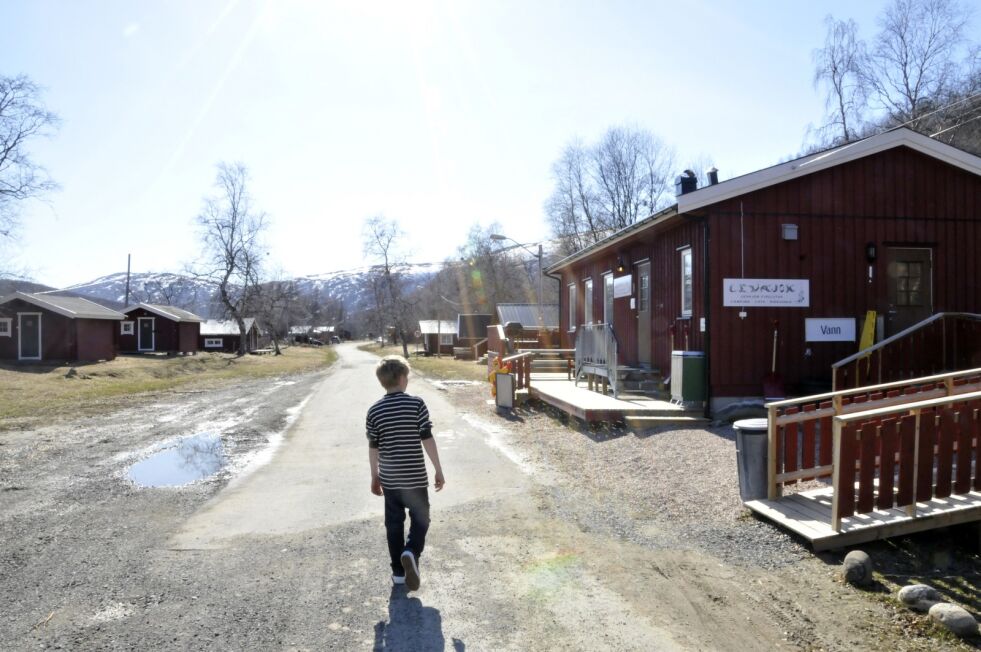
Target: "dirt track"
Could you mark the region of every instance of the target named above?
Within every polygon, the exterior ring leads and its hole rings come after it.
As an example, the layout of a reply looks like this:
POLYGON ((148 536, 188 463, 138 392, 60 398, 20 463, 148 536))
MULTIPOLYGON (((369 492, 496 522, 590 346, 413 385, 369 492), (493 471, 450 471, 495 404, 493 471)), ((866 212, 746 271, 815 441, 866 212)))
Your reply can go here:
MULTIPOLYGON (((476 650, 587 649, 959 649, 960 643, 908 636, 895 609, 835 581, 835 566, 807 554, 768 569, 722 559, 683 540, 673 525, 642 505, 623 504, 581 477, 552 441, 528 430, 539 424, 500 421, 484 404, 483 387, 441 391, 419 378, 409 388, 425 398, 433 414, 449 486, 433 499, 433 527, 423 565, 424 589, 408 595, 389 586, 379 502, 369 497, 361 415, 378 393, 370 373, 373 357, 345 347, 340 364, 326 374, 256 382, 214 391, 170 394, 134 409, 37 431, 0 433, 0 649, 297 649, 476 650), (129 466, 166 439, 207 430, 219 432, 232 464, 216 478, 179 489, 138 488, 124 477, 129 466), (269 444, 289 424, 290 410, 310 399, 269 463, 260 464, 269 444), (247 508, 258 495, 269 503, 251 515, 247 508), (291 499, 275 502, 281 492, 294 492, 291 499)), ((616 483, 616 467, 597 472, 616 483)), ((584 436, 553 424, 568 437, 584 436)))

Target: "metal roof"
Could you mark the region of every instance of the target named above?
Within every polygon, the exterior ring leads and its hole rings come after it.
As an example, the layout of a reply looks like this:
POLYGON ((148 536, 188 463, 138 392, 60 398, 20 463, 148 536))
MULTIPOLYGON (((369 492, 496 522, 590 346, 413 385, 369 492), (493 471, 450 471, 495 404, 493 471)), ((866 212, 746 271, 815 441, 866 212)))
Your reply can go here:
POLYGON ((45 294, 34 294, 17 291, 0 300, 0 305, 18 299, 39 307, 70 318, 124 320, 125 315, 84 298, 45 294))
MULTIPOLYGON (((497 311, 498 319, 500 324, 506 324, 510 322, 517 322, 527 329, 537 329, 541 321, 539 317, 539 304, 497 304, 497 311)), ((541 309, 544 316, 544 326, 548 329, 557 329, 559 325, 559 304, 544 304, 541 309)))
MULTIPOLYGON (((205 336, 235 336, 240 335, 239 325, 233 320, 206 320, 201 323, 200 331, 200 335, 205 336)), ((255 318, 244 318, 246 332, 250 331, 255 325, 255 318)))
POLYGON ((446 320, 419 320, 419 330, 424 335, 435 334, 439 333, 444 334, 457 334, 457 325, 455 322, 446 320))
POLYGON ((204 322, 202 318, 188 311, 177 308, 173 306, 165 305, 142 303, 127 307, 124 311, 127 314, 134 310, 141 308, 157 315, 176 322, 204 322))

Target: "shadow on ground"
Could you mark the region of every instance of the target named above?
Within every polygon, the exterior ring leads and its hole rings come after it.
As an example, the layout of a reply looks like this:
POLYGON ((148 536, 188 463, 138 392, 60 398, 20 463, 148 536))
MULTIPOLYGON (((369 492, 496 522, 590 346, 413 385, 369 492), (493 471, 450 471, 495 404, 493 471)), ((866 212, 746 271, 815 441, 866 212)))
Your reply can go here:
MULTIPOLYGON (((375 626, 375 639, 373 648, 374 652, 441 652, 446 650, 446 643, 442 628, 442 619, 439 610, 431 607, 424 606, 419 598, 409 597, 404 586, 393 586, 389 602, 389 621, 379 621, 375 626)), ((453 638, 452 643, 453 652, 463 652, 467 649, 463 641, 453 638)))

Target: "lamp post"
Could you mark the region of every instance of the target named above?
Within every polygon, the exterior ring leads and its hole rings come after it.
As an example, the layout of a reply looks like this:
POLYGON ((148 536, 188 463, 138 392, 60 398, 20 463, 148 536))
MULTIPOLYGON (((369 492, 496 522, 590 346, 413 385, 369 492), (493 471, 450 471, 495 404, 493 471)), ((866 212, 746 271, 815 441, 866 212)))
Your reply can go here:
POLYGON ((514 245, 520 247, 532 255, 537 257, 539 270, 538 297, 538 303, 539 311, 538 315, 539 321, 539 328, 544 330, 543 295, 543 248, 541 243, 538 243, 538 247, 537 254, 530 249, 525 245, 507 236, 499 234, 490 234, 490 240, 501 241, 508 240, 514 243, 514 245))

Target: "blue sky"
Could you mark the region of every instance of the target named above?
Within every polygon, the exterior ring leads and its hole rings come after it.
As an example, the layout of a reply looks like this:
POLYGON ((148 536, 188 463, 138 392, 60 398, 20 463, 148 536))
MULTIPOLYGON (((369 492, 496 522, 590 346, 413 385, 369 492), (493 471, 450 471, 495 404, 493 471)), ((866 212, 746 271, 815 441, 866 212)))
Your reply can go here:
POLYGON ((451 257, 473 223, 500 222, 506 235, 528 243, 547 237, 542 206, 551 189, 550 166, 571 139, 594 140, 609 126, 625 124, 650 129, 675 148, 682 162, 702 157, 715 163, 724 179, 778 162, 801 149, 808 124, 821 120, 822 99, 812 85, 812 50, 823 43, 825 14, 856 18, 868 38, 883 2, 716 2, 536 1, 430 2, 213 1, 0 1, 0 23, 5 25, 0 74, 26 74, 46 88, 45 103, 63 119, 57 136, 34 145, 34 156, 62 186, 48 201, 24 204, 18 264, 31 268, 37 281, 61 287, 125 269, 127 253, 132 253, 134 271, 179 271, 199 249, 193 221, 211 188, 218 161, 241 161, 250 169, 255 203, 270 215, 270 262, 291 274, 313 274, 361 266, 361 221, 377 213, 399 220, 405 230, 408 259, 425 263, 451 257))

